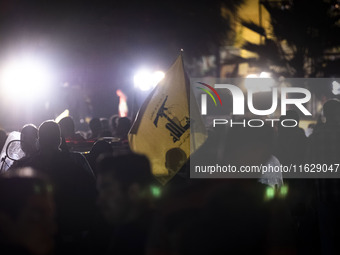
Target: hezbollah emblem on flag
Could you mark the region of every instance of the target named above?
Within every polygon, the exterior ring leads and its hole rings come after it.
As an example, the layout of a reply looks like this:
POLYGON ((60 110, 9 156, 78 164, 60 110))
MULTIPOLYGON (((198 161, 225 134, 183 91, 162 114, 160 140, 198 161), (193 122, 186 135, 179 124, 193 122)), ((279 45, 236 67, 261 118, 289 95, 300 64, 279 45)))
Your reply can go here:
POLYGON ((173 138, 174 143, 180 140, 181 136, 189 129, 190 125, 190 118, 187 116, 184 117, 181 122, 179 121, 177 117, 169 117, 172 115, 170 110, 169 107, 165 107, 165 104, 168 98, 168 96, 167 95, 162 104, 158 110, 158 111, 153 123, 157 128, 159 119, 163 117, 169 122, 165 124, 166 129, 168 129, 170 133, 170 134, 173 138), (184 119, 184 125, 183 123, 182 125, 183 121, 184 119))
POLYGON ((191 89, 183 67, 182 56, 179 56, 175 62, 170 68, 163 79, 150 94, 141 107, 129 134, 129 139, 130 147, 134 152, 144 154, 149 158, 152 168, 152 172, 162 184, 168 182, 184 165, 190 156, 206 139, 206 133, 197 107, 190 109, 189 104, 191 89))

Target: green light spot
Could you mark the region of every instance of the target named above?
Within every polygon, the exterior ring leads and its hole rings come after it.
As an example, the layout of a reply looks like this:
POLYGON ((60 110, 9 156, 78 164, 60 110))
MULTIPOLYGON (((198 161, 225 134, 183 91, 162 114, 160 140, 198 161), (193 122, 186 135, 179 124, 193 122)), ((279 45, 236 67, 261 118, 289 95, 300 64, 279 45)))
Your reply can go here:
POLYGON ((159 187, 155 186, 151 186, 151 192, 154 197, 159 198, 161 195, 161 189, 159 187))
POLYGON ((47 192, 49 193, 53 192, 53 188, 52 185, 47 185, 47 192))
POLYGON ((41 187, 37 185, 34 186, 34 191, 36 194, 40 194, 41 192, 41 187))
POLYGON ((267 187, 266 192, 266 199, 269 199, 267 200, 274 198, 275 194, 275 190, 271 187, 267 187))
POLYGON ((280 195, 284 197, 288 194, 288 186, 285 185, 281 187, 280 190, 280 195))

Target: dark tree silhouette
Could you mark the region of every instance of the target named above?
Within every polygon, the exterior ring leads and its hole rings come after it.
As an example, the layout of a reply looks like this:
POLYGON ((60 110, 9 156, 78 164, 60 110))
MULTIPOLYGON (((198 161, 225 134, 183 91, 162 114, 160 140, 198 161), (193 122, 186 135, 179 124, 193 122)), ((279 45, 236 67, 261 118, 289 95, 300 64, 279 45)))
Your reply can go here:
POLYGON ((257 63, 260 67, 268 69, 278 76, 293 77, 327 77, 340 74, 339 68, 334 68, 340 64, 339 53, 340 39, 339 35, 340 31, 339 23, 340 19, 339 5, 336 1, 312 0, 269 1, 265 0, 260 2, 268 11, 271 18, 272 34, 268 35, 265 33, 265 29, 251 22, 243 21, 243 25, 263 36, 264 42, 261 46, 247 42, 242 48, 257 53, 259 56, 257 63))

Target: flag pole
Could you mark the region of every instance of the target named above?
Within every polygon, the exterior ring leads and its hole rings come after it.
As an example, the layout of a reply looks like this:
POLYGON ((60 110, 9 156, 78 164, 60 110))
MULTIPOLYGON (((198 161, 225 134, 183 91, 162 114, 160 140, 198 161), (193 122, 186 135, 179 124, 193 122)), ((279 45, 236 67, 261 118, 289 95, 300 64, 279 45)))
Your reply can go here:
POLYGON ((188 87, 189 87, 187 91, 188 93, 188 104, 189 112, 190 130, 190 134, 192 134, 192 139, 191 137, 193 144, 193 150, 196 151, 195 131, 194 126, 194 120, 190 118, 190 105, 191 89, 189 80, 187 75, 184 68, 183 53, 184 52, 183 48, 181 48, 180 53, 182 61, 183 70, 184 70, 185 79, 188 79, 187 81, 188 83, 188 87))

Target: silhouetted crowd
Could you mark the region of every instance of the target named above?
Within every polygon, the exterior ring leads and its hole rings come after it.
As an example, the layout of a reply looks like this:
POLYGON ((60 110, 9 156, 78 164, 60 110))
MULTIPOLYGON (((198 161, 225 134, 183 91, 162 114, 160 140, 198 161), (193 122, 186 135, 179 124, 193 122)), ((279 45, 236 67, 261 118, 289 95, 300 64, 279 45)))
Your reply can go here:
MULTIPOLYGON (((322 118, 305 130, 298 127, 285 127, 280 124, 274 127, 266 126, 255 128, 236 126, 231 128, 217 127, 210 131, 206 143, 186 161, 178 173, 164 186, 152 174, 148 157, 131 152, 127 136, 132 123, 127 117, 93 118, 89 123, 89 132, 76 131, 73 117, 66 117, 57 122, 50 120, 44 121, 38 128, 32 124, 25 125, 20 132, 20 148, 25 155, 7 165, 8 160, 1 160, 0 193, 0 254, 148 254, 152 255, 229 254, 340 254, 340 179, 286 178, 285 174, 242 179, 190 179, 190 160, 205 161, 199 152, 211 147, 209 158, 216 162, 222 161, 237 166, 275 164, 292 165, 311 164, 340 164, 340 101, 330 100, 323 105, 322 118), (80 153, 78 148, 89 148, 80 153)), ((175 150, 168 154, 165 168, 174 168, 182 154, 175 150)), ((296 111, 290 110, 279 120, 292 119, 299 123, 299 116, 296 111)), ((0 149, 6 151, 7 132, 0 130, 0 149)))

